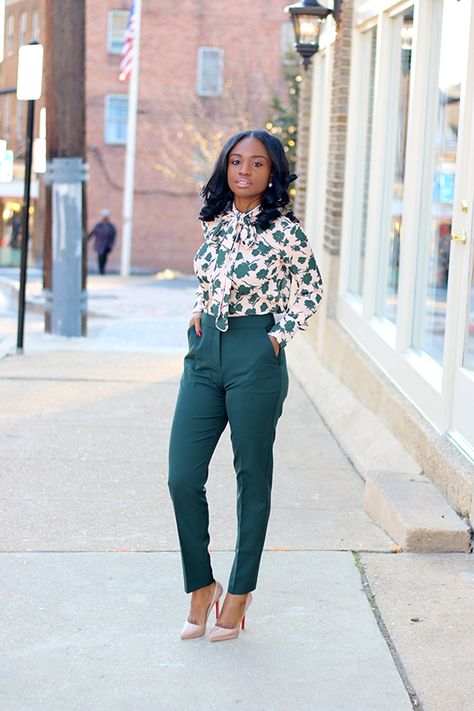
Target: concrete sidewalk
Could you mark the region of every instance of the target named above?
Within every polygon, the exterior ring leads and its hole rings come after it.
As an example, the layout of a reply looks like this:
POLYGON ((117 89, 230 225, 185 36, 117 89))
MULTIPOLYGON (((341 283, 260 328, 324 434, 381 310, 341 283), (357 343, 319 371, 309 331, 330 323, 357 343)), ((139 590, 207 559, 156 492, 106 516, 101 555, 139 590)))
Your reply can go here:
MULTIPOLYGON (((87 282, 87 338, 58 338, 44 333, 44 295, 42 291, 42 278, 37 270, 29 270, 26 295, 25 348, 31 352, 54 349, 55 345, 62 349, 99 350, 160 351, 184 347, 186 324, 194 300, 195 280, 193 276, 166 270, 156 274, 121 276, 117 274, 89 275, 87 282)), ((18 295, 19 284, 17 270, 3 269, 0 273, 0 356, 16 353, 18 295)))
MULTIPOLYGON (((11 355, 0 360, 1 441, 2 461, 0 495, 3 530, 0 558, 0 604, 4 610, 0 707, 10 711, 151 711, 193 709, 272 711, 295 709, 306 711, 471 711, 474 688, 472 658, 474 583, 473 557, 466 554, 394 554, 395 544, 365 513, 363 481, 290 371, 290 389, 277 435, 272 513, 255 601, 248 614, 247 628, 236 641, 212 645, 205 638, 182 643, 178 635, 188 611, 188 599, 183 591, 177 537, 166 482, 167 441, 185 347, 185 328, 193 287, 179 287, 171 298, 169 285, 148 294, 157 301, 158 319, 135 311, 122 318, 104 315, 102 329, 87 339, 59 339, 28 331, 25 355, 11 355), (130 342, 130 325, 133 321, 137 340, 130 342)), ((226 586, 235 539, 235 487, 228 428, 212 459, 208 489, 211 517, 211 547, 215 576, 226 586)), ((299 334, 288 348, 289 363, 298 346, 299 334)))

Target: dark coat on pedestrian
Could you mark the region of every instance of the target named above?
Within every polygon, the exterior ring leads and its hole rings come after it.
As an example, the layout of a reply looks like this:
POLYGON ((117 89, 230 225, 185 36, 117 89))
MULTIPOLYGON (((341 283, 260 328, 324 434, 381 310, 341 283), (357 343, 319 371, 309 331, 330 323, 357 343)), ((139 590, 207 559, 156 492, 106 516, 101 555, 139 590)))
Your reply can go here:
POLYGON ((116 236, 116 228, 111 222, 99 221, 88 235, 88 239, 94 236, 95 237, 94 248, 99 255, 110 252, 112 250, 116 236))

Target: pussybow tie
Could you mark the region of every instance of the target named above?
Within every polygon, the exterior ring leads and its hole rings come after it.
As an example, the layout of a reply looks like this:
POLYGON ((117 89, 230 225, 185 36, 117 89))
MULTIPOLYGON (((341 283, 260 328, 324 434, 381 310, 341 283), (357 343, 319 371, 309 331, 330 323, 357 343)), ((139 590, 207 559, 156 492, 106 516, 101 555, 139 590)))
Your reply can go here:
POLYGON ((214 299, 214 303, 217 307, 215 324, 222 333, 228 330, 228 315, 230 295, 235 258, 233 247, 239 243, 251 247, 256 240, 255 219, 260 210, 260 205, 245 213, 241 213, 234 206, 224 215, 216 226, 210 230, 207 238, 226 248, 227 252, 224 263, 214 276, 211 288, 214 299))
POLYGON ((252 246, 256 238, 255 227, 255 218, 258 214, 260 210, 260 205, 245 213, 238 211, 234 205, 218 220, 216 225, 212 227, 208 234, 208 239, 218 243, 224 243, 230 247, 234 242, 240 242, 248 246, 252 246))

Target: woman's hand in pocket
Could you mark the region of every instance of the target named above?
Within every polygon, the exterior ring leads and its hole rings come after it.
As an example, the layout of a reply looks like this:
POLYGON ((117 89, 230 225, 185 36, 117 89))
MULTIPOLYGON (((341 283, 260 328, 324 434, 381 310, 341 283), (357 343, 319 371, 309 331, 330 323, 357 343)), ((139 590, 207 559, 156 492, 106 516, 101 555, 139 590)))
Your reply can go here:
POLYGON ((198 336, 202 336, 201 325, 201 312, 194 312, 191 317, 189 324, 189 328, 193 325, 198 336))
POLYGON ((275 337, 269 334, 267 334, 269 338, 271 341, 276 356, 278 356, 280 347, 279 343, 275 337))

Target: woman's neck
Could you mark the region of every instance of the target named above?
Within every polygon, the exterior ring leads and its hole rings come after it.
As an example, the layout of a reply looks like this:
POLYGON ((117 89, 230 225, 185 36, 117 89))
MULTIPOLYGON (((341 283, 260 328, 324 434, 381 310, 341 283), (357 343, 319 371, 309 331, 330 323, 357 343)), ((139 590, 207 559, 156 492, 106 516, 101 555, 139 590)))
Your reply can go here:
POLYGON ((245 213, 251 210, 261 204, 260 198, 255 198, 250 200, 236 196, 234 196, 234 205, 237 210, 242 213, 245 213))

